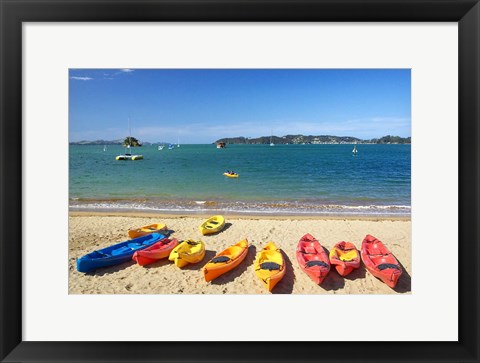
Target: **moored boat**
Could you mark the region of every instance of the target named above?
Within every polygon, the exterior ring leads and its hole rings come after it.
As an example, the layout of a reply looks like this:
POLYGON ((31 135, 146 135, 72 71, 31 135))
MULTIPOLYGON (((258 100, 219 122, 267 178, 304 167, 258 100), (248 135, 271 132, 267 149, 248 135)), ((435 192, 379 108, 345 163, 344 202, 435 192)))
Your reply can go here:
POLYGON ((255 272, 257 276, 262 282, 270 292, 279 283, 286 273, 286 267, 284 258, 280 249, 271 241, 257 254, 254 266, 255 272))
POLYGON ((224 217, 220 215, 215 215, 217 216, 212 216, 199 226, 199 229, 202 234, 205 235, 217 233, 223 229, 225 225, 225 221, 224 217))
POLYGON ((143 159, 143 155, 133 155, 129 153, 126 153, 122 155, 118 155, 116 158, 116 160, 141 160, 143 159))
POLYGON ((131 149, 133 147, 132 142, 131 132, 130 123, 130 118, 128 119, 129 129, 129 135, 125 141, 125 153, 120 155, 116 156, 116 160, 141 160, 143 159, 143 155, 133 154, 132 156, 131 149))
POLYGON ((381 280, 390 287, 394 288, 403 272, 402 268, 395 257, 385 246, 381 241, 371 235, 367 235, 362 243, 361 252, 361 258, 367 269, 370 273, 381 280))
POLYGON ((301 269, 317 284, 321 284, 330 271, 330 262, 327 254, 317 239, 315 239, 312 235, 307 233, 300 240, 297 246, 296 253, 296 259, 301 269))
POLYGON ((142 250, 137 251, 133 254, 132 259, 138 264, 142 266, 150 264, 162 259, 169 257, 171 251, 178 245, 178 241, 176 238, 172 239, 164 238, 152 245, 142 250))
POLYGON ((206 282, 210 281, 231 270, 238 266, 245 258, 248 252, 248 241, 245 239, 229 247, 223 251, 218 254, 207 263, 203 268, 203 272, 206 282))
POLYGON ((134 252, 146 248, 152 245, 165 237, 166 236, 156 233, 155 233, 125 241, 87 254, 77 259, 77 270, 80 272, 90 272, 102 267, 106 267, 123 263, 131 260, 134 252))
POLYGON ((354 269, 359 268, 360 264, 360 256, 359 252, 354 244, 350 242, 341 241, 341 242, 336 243, 330 252, 329 257, 331 265, 334 265, 338 273, 342 276, 346 276, 351 273, 354 269))

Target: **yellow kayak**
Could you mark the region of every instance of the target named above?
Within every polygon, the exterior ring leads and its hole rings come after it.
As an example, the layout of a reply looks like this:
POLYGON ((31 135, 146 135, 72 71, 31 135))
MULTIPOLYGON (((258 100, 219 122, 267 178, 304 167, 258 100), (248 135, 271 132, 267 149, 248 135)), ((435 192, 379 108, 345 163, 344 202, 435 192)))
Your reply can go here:
POLYGON ((282 252, 273 242, 269 242, 257 255, 254 265, 255 273, 265 285, 270 292, 275 286, 284 276, 286 271, 286 267, 282 252))
POLYGON ((235 173, 225 173, 227 172, 223 173, 223 175, 228 177, 231 178, 238 178, 239 176, 239 174, 235 173))
POLYGON ((248 252, 248 241, 245 239, 229 247, 223 251, 218 254, 205 265, 203 269, 204 276, 206 281, 210 281, 231 270, 238 266, 245 258, 248 252))
POLYGON ((169 260, 174 262, 177 267, 183 267, 190 263, 197 263, 203 260, 205 253, 205 244, 201 241, 186 240, 181 242, 177 247, 173 249, 169 256, 169 260))
POLYGON ((132 229, 128 230, 128 236, 131 238, 135 238, 147 235, 147 234, 156 233, 162 234, 167 230, 167 226, 164 224, 152 224, 150 225, 141 227, 136 229, 132 229))
POLYGON ((223 216, 219 215, 217 215, 212 217, 207 220, 201 225, 200 224, 199 229, 203 235, 211 234, 216 233, 220 231, 224 228, 225 224, 225 220, 223 216))

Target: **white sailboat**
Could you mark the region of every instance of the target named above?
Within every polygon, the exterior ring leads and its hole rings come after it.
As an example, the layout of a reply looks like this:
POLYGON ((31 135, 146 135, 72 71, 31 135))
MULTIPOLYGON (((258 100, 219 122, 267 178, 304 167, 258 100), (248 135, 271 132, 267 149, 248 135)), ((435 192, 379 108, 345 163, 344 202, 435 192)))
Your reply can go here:
POLYGON ((143 155, 132 155, 131 150, 131 135, 130 118, 128 119, 129 123, 129 131, 128 144, 126 145, 125 152, 123 155, 118 155, 116 158, 116 160, 139 160, 143 159, 143 155))
POLYGON ((357 153, 356 143, 355 142, 354 147, 352 151, 352 152, 355 156, 357 153))
POLYGON ((272 140, 273 136, 273 130, 271 133, 270 142, 270 146, 274 146, 275 145, 272 140))
POLYGON ((163 150, 164 146, 165 145, 159 145, 158 148, 158 150, 163 150))
POLYGON ((103 150, 104 152, 107 151, 107 148, 105 144, 103 150))

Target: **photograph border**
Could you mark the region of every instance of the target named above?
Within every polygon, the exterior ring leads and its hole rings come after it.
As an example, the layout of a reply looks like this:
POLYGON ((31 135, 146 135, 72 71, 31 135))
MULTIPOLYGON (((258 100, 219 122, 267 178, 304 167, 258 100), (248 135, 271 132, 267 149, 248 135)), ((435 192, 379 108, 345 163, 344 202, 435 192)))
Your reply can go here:
POLYGON ((0 361, 5 362, 86 361, 154 361, 163 362, 232 361, 266 361, 289 362, 312 361, 330 361, 448 361, 479 362, 479 274, 479 176, 480 150, 479 146, 480 60, 480 6, 477 0, 441 0, 325 1, 321 0, 279 1, 225 1, 220 0, 178 1, 93 1, 89 0, 37 1, 0 0, 1 31, 0 38, 0 235, 0 361), (149 22, 153 21, 198 22, 458 22, 459 88, 458 92, 459 142, 459 234, 458 238, 463 254, 459 252, 459 289, 458 342, 179 342, 42 342, 22 341, 22 233, 12 235, 12 231, 22 231, 22 182, 24 162, 22 154, 22 22, 149 22), (337 355, 338 349, 342 350, 341 356, 337 355))

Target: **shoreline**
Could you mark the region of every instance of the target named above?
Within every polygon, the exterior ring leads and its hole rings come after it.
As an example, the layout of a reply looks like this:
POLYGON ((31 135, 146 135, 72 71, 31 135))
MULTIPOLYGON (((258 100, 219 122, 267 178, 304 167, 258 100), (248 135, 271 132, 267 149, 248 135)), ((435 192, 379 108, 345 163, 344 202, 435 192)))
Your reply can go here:
POLYGON ((93 198, 89 199, 77 198, 70 198, 68 206, 70 212, 131 213, 129 212, 156 215, 197 215, 201 216, 221 214, 240 216, 260 216, 264 217, 271 216, 275 217, 280 216, 310 217, 319 218, 339 217, 396 218, 411 218, 411 207, 408 203, 404 204, 384 204, 373 201, 350 201, 349 203, 340 201, 315 199, 299 200, 292 200, 279 198, 278 200, 262 200, 222 199, 222 198, 199 200, 188 198, 136 197, 138 198, 93 198))
MULTIPOLYGON (((372 215, 309 215, 287 214, 276 214, 268 213, 262 214, 261 212, 253 214, 229 212, 227 213, 221 213, 226 217, 231 217, 236 219, 249 220, 258 220, 262 219, 273 220, 346 220, 373 221, 411 221, 411 216, 405 216, 401 215, 397 216, 385 215, 386 216, 372 215)), ((154 211, 98 211, 87 210, 83 211, 69 211, 69 216, 74 217, 80 216, 115 217, 148 218, 210 218, 214 213, 208 213, 203 211, 186 213, 187 212, 169 213, 162 213, 154 211)))

